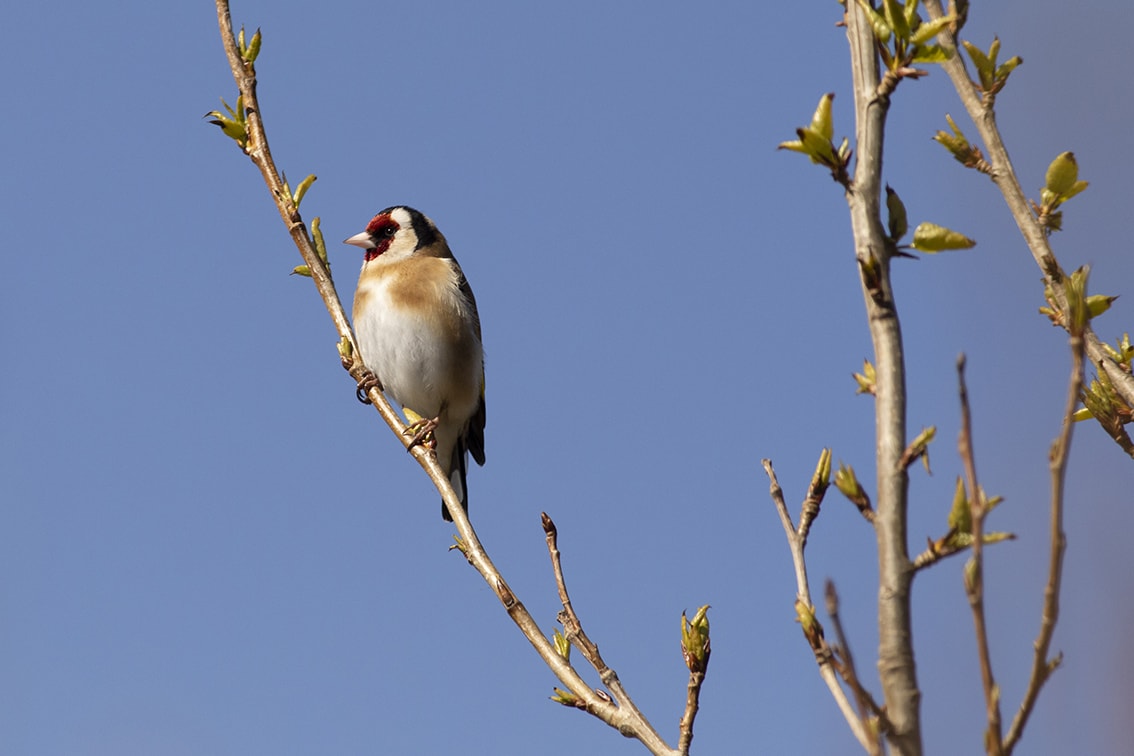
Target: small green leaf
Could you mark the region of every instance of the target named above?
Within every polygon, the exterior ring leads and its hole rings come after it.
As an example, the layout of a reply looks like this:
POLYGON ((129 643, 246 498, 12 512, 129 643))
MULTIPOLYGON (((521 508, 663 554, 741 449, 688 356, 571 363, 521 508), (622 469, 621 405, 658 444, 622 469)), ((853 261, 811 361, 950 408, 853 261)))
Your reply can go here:
POLYGON ((1067 320, 1067 326, 1071 335, 1081 335, 1089 318, 1089 312, 1086 293, 1090 267, 1085 265, 1076 270, 1066 279, 1065 294, 1069 316, 1067 320))
POLYGON ((886 193, 886 205, 888 213, 888 226, 890 239, 896 243, 908 232, 908 222, 906 210, 899 196, 888 184, 885 189, 886 193))
POLYGON ((1057 197, 1062 196, 1074 186, 1078 180, 1078 169, 1077 162, 1072 152, 1064 152, 1057 156, 1048 167, 1045 179, 1045 188, 1057 197))
POLYGON ((258 28, 246 49, 243 44, 243 27, 241 33, 242 37, 240 43, 242 58, 249 63, 253 63, 257 58, 261 48, 262 40, 261 30, 258 28))
POLYGON ((859 5, 870 21, 872 29, 877 39, 884 45, 888 43, 892 32, 891 27, 887 24, 886 19, 875 10, 867 0, 858 0, 859 5))
POLYGON ((875 394, 876 390, 876 374, 875 369, 869 360, 864 360, 864 366, 862 374, 854 373, 852 375, 858 385, 856 394, 875 394))
POLYGON ((227 115, 218 111, 212 111, 206 114, 205 117, 212 117, 211 123, 221 128, 223 133, 234 140, 243 148, 247 145, 248 140, 247 127, 243 104, 242 94, 237 100, 235 108, 229 106, 225 100, 221 98, 222 105, 227 113, 227 115))
POLYGON ((962 40, 962 44, 976 68, 982 89, 988 90, 992 86, 994 73, 992 64, 983 51, 975 45, 966 40, 962 40))
POLYGON ((914 55, 911 60, 912 63, 940 63, 950 59, 951 53, 946 49, 938 45, 920 45, 916 47, 914 55))
POLYGON ((920 0, 905 0, 903 13, 906 24, 912 31, 918 28, 921 22, 917 12, 917 7, 920 0))
POLYGON ((990 46, 987 58, 990 69, 994 69, 995 68, 1001 45, 1001 43, 997 35, 994 38, 990 46))
POLYGON ((934 440, 936 433, 936 426, 929 426, 921 431, 913 440, 903 456, 903 462, 908 465, 920 457, 928 474, 932 474, 930 469, 929 458, 929 444, 934 440))
POLYGON ((951 24, 956 18, 952 15, 948 15, 933 21, 921 24, 911 36, 911 43, 915 45, 921 45, 936 37, 940 31, 951 24))
POLYGON ((1106 312, 1118 297, 1117 295, 1112 296, 1104 295, 1091 295, 1086 298, 1086 302, 1088 309, 1089 317, 1093 318, 1106 312))
POLYGON ((316 181, 316 177, 313 173, 304 178, 297 187, 294 194, 294 202, 296 209, 298 209, 303 197, 312 184, 316 181))
POLYGON ((553 689, 556 694, 550 697, 551 700, 566 706, 579 706, 580 702, 577 697, 573 694, 555 687, 553 689))
POLYGON ((979 151, 971 145, 950 115, 946 114, 946 118, 951 130, 952 134, 939 130, 932 139, 943 146, 953 155, 954 159, 968 167, 974 167, 981 158, 979 151))
POLYGON ((910 39, 910 28, 906 19, 904 6, 897 0, 883 0, 883 8, 887 25, 892 29, 897 42, 904 43, 910 39))
POLYGON ((1063 202, 1075 196, 1080 193, 1088 187, 1089 182, 1079 180, 1062 196, 1063 202))
POLYGON ((946 522, 950 528, 958 533, 970 534, 972 530, 971 510, 961 476, 957 476, 954 497, 951 509, 946 522))
POLYGON ((571 644, 557 627, 554 631, 553 640, 556 651, 562 658, 569 661, 570 659, 571 644))
POLYGON ((320 217, 313 217, 311 225, 311 231, 316 251, 322 261, 329 267, 329 263, 327 257, 327 252, 324 238, 320 227, 321 221, 320 217))
POLYGON ((797 130, 803 148, 802 150, 814 163, 831 166, 835 163, 834 147, 828 139, 824 139, 820 134, 809 128, 801 128, 797 130))
POLYGON ((975 241, 959 233, 932 223, 922 223, 915 229, 912 248, 925 253, 934 253, 949 250, 968 249, 976 245, 975 241))
POLYGON ((996 80, 1001 82, 1005 81, 1011 73, 1016 68, 1024 62, 1020 56, 1015 56, 1010 59, 996 68, 995 75, 996 80))
POLYGON ((813 492, 817 495, 822 495, 830 484, 831 466, 831 452, 829 448, 824 448, 816 467, 809 489, 809 493, 813 492))
POLYGON ((833 135, 832 104, 835 93, 829 93, 822 96, 814 113, 810 126, 818 135, 828 142, 832 141, 833 135))

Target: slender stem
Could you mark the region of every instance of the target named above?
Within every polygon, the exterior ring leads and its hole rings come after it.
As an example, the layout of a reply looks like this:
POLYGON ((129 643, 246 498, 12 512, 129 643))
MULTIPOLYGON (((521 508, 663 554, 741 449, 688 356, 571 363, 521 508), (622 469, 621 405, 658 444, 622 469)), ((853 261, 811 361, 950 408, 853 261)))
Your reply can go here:
MULTIPOLYGON (((827 580, 825 587, 825 601, 828 615, 835 630, 838 647, 838 653, 842 658, 843 676, 854 694, 858 707, 860 720, 866 723, 871 716, 882 718, 883 713, 868 692, 864 689, 858 676, 850 646, 841 622, 838 596, 833 581, 827 580)), ((880 739, 872 738, 867 742, 867 750, 870 756, 882 756, 882 745, 880 739)))
POLYGON ((593 666, 603 684, 610 692, 625 723, 633 725, 633 736, 645 742, 647 738, 662 749, 662 754, 671 752, 625 690, 616 672, 605 663, 596 644, 587 636, 575 611, 568 592, 561 562, 561 555, 557 541, 557 528, 552 520, 546 513, 542 513, 541 518, 558 591, 563 610, 560 616, 565 636, 593 666))
MULTIPOLYGON (((762 463, 770 482, 770 494, 784 528, 796 574, 797 590, 797 602, 813 613, 804 555, 805 542, 794 526, 771 461, 765 458, 762 463)), ((821 631, 810 638, 821 676, 855 737, 865 750, 870 751, 872 740, 841 685, 833 661, 833 654, 823 639, 821 631)))
POLYGON ((972 557, 965 576, 965 585, 973 617, 985 701, 988 727, 985 741, 987 752, 993 756, 999 756, 1002 752, 1002 732, 998 690, 992 668, 983 595, 983 525, 987 510, 985 498, 977 480, 971 421, 971 414, 964 374, 965 360, 963 356, 958 359, 957 368, 961 409, 961 428, 959 440, 959 453, 965 469, 972 526, 972 557))
POLYGON ((1061 654, 1052 659, 1047 658, 1059 613, 1059 601, 1066 541, 1066 535, 1063 528, 1063 516, 1065 492, 1065 478, 1074 425, 1073 415, 1078 404, 1083 382, 1085 346, 1082 339, 1073 334, 1071 338, 1072 367, 1061 432, 1052 446, 1050 456, 1051 498, 1050 513, 1050 549, 1048 579, 1045 588, 1039 633, 1034 644, 1034 657, 1028 684, 1019 708, 1012 722, 1004 742, 1004 752, 1009 755, 1019 741, 1043 685, 1061 662, 1061 654))
POLYGON ((682 756, 688 756, 693 736, 693 725, 699 709, 699 696, 706 672, 702 671, 691 671, 687 687, 686 705, 679 726, 679 738, 677 752, 682 756))
POLYGON ((906 445, 906 391, 902 335, 890 280, 891 252, 881 220, 882 161, 885 123, 890 99, 880 88, 880 75, 874 35, 867 18, 857 2, 847 2, 847 30, 854 86, 857 161, 848 200, 869 325, 875 353, 876 379, 876 420, 877 498, 875 522, 879 563, 879 668, 887 713, 894 728, 887 736, 899 754, 921 754, 920 700, 912 642, 910 594, 914 570, 908 554, 907 535, 908 475, 900 460, 906 445))

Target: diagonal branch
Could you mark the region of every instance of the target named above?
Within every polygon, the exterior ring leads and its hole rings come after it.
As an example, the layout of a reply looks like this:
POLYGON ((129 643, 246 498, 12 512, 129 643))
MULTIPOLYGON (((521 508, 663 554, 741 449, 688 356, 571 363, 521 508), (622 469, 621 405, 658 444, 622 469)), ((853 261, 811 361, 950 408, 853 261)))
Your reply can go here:
MULTIPOLYGON (((804 555, 806 533, 801 534, 794 525, 771 461, 765 458, 762 463, 770 482, 770 494, 784 528, 796 574, 797 589, 796 612, 816 658, 821 676, 830 691, 854 736, 865 750, 872 754, 876 744, 840 684, 834 662, 834 655, 824 638, 822 628, 814 616, 814 609, 811 599, 804 555)), ((829 452, 825 451, 825 456, 829 465, 829 452)))
MULTIPOLYGON (((836 657, 841 657, 841 673, 854 694, 858 707, 860 719, 864 722, 869 722, 871 717, 877 718, 882 730, 889 729, 890 725, 883 712, 870 694, 863 686, 858 676, 853 657, 840 617, 838 595, 833 581, 828 580, 825 585, 825 599, 827 612, 835 630, 837 642, 836 657)), ((871 756, 881 756, 882 750, 881 738, 871 738, 866 749, 871 756)))
MULTIPOLYGON (((420 445, 411 446, 411 441, 403 432, 406 426, 376 386, 366 393, 371 403, 436 485, 460 535, 457 546, 494 592, 515 624, 561 683, 569 689, 578 707, 586 710, 626 736, 638 739, 654 754, 670 755, 674 753, 635 710, 636 716, 596 693, 558 653, 527 610, 514 594, 486 552, 434 454, 420 445)), ((279 212, 311 275, 343 343, 350 346, 350 354, 357 355, 354 336, 327 266, 317 252, 288 189, 271 156, 257 97, 254 64, 241 56, 232 23, 228 0, 215 0, 220 33, 229 64, 244 105, 247 124, 248 140, 244 151, 260 171, 279 212)), ((357 382, 366 372, 360 360, 349 361, 344 356, 344 363, 357 382)))
MULTIPOLYGON (((970 78, 958 49, 955 33, 946 26, 937 37, 940 44, 953 54, 940 64, 950 78, 961 101, 981 136, 991 168, 989 175, 1000 191, 1036 263, 1059 304, 1066 308, 1065 275, 1050 246, 1049 240, 1033 213, 1015 172, 997 124, 992 104, 983 102, 970 78)), ((1090 360, 1111 379, 1117 392, 1128 406, 1134 406, 1134 376, 1125 372, 1109 355, 1101 342, 1088 324, 1083 336, 1085 351, 1090 360)), ((924 5, 931 19, 938 19, 944 16, 940 0, 925 0, 924 5)))
POLYGON ((541 513, 541 520, 563 611, 559 614, 559 619, 564 628, 564 635, 571 644, 577 648, 597 672, 602 683, 610 692, 625 719, 634 720, 636 730, 648 733, 654 739, 661 743, 661 738, 642 714, 624 688, 616 672, 605 663, 596 644, 587 636, 573 607, 565 582, 557 540, 557 529, 551 518, 545 513, 541 513))

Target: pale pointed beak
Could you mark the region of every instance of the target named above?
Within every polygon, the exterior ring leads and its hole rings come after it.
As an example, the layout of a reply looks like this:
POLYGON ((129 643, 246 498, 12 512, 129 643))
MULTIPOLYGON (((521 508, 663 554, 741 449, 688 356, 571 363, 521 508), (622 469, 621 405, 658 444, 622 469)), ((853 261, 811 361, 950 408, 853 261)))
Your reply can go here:
POLYGON ((366 249, 372 249, 376 247, 372 238, 368 232, 362 232, 345 240, 342 243, 366 249))

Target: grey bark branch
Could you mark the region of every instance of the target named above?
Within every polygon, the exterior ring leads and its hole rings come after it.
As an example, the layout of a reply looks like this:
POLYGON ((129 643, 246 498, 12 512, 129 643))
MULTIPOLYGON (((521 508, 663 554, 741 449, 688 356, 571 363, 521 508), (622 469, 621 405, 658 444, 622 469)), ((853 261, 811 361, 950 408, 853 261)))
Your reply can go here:
POLYGON ((891 246, 882 225, 881 207, 883 143, 889 97, 880 91, 880 73, 874 38, 869 21, 856 2, 848 1, 846 18, 853 79, 856 121, 856 163, 852 185, 847 193, 857 257, 862 274, 863 293, 875 355, 877 494, 875 524, 879 563, 878 627, 880 632, 878 661, 887 715, 893 728, 886 737, 898 753, 916 756, 922 753, 919 707, 920 700, 912 642, 910 592, 915 571, 908 554, 907 535, 908 475, 900 460, 906 447, 906 386, 902 336, 890 280, 891 246))

